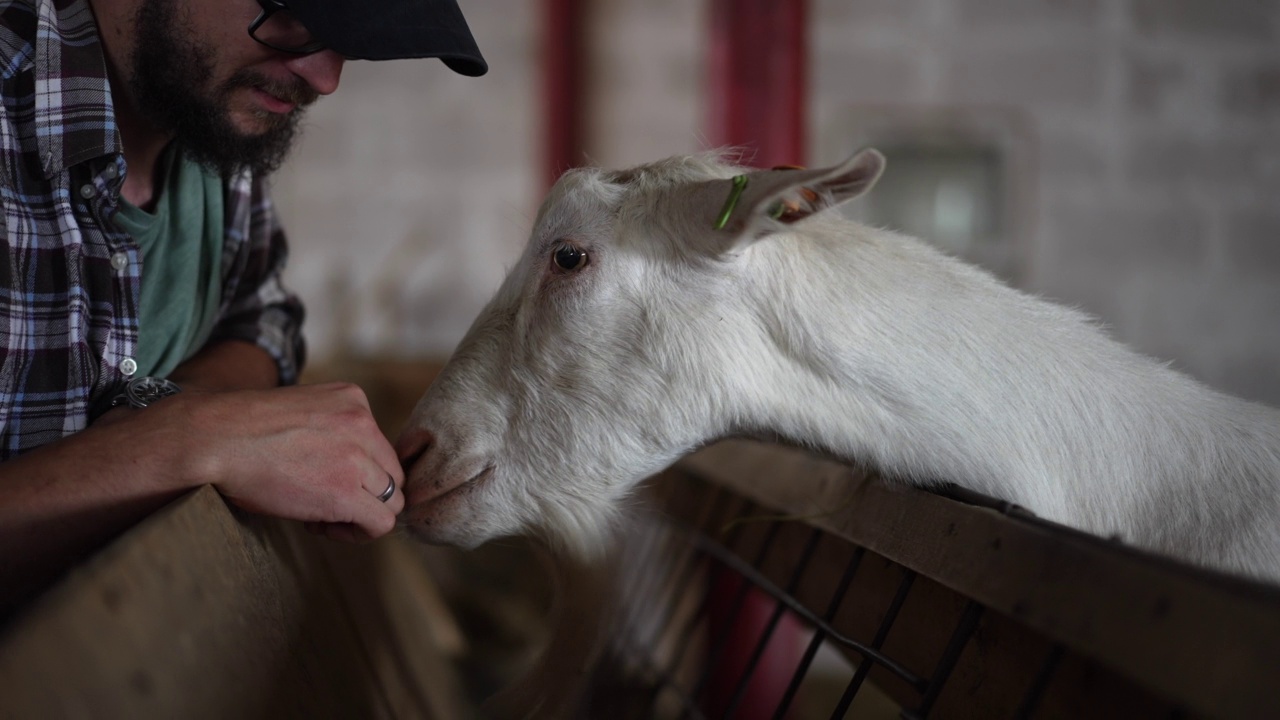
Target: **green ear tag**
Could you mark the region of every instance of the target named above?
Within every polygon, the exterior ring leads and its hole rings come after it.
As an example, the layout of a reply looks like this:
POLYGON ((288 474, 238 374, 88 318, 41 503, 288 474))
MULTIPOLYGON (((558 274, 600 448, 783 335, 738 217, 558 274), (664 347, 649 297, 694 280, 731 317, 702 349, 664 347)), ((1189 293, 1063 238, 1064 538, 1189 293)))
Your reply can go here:
POLYGON ((748 176, 744 174, 735 176, 732 180, 733 186, 727 199, 713 228, 719 230, 724 228, 731 214, 747 185, 748 181, 748 176))

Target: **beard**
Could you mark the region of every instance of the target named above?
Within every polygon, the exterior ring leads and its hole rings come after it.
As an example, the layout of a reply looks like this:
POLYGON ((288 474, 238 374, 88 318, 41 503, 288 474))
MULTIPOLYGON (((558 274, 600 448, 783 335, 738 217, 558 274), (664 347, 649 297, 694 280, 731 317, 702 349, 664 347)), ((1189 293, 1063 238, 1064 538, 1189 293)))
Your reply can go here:
POLYGON ((295 138, 304 107, 314 102, 319 95, 299 78, 297 83, 280 83, 243 68, 219 84, 214 85, 214 49, 198 42, 193 31, 177 17, 180 3, 173 0, 143 0, 136 17, 136 42, 131 57, 131 74, 127 81, 134 102, 142 116, 164 132, 173 134, 188 157, 225 178, 246 169, 263 174, 275 171, 284 162, 295 138), (297 106, 286 115, 259 110, 256 117, 266 129, 256 134, 242 133, 232 122, 228 110, 232 93, 243 88, 258 89, 297 106))

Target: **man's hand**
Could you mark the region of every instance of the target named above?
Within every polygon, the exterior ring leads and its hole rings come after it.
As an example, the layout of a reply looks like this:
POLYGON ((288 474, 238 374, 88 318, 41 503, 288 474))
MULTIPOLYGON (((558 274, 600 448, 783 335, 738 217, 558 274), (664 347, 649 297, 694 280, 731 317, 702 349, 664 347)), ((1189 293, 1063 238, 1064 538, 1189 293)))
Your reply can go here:
POLYGON ((185 391, 141 409, 115 408, 85 430, 0 464, 0 606, 55 576, 71 560, 92 549, 188 489, 211 483, 232 503, 247 510, 307 523, 308 528, 341 540, 361 541, 387 534, 403 506, 403 473, 393 449, 376 425, 363 392, 355 384, 334 384, 273 388, 276 379, 270 358, 251 344, 233 341, 209 347, 179 374, 185 391), (394 481, 397 491, 384 503, 376 499, 394 481), (195 372, 205 360, 205 369, 222 368, 222 373, 195 372), (239 360, 247 361, 235 372, 225 371, 239 360))
POLYGON ((196 482, 213 484, 228 501, 248 511, 307 522, 310 528, 339 539, 360 540, 379 537, 392 530, 405 501, 399 489, 405 479, 395 452, 374 421, 365 395, 355 384, 335 383, 256 391, 181 394, 164 400, 144 411, 161 410, 188 429, 191 448, 187 471, 196 482), (394 481, 396 492, 384 503, 376 498, 394 481))
MULTIPOLYGON (((386 533, 390 528, 382 511, 362 513, 359 521, 349 509, 368 505, 364 499, 346 493, 344 502, 337 496, 358 477, 364 493, 381 494, 393 478, 398 490, 383 506, 396 515, 405 503, 399 489, 404 478, 393 452, 384 476, 367 467, 349 469, 353 474, 341 480, 342 465, 362 456, 386 464, 385 440, 373 424, 366 398, 356 386, 315 386, 275 391, 266 398, 242 396, 221 399, 228 407, 213 406, 209 422, 216 426, 223 425, 228 414, 266 412, 259 420, 279 423, 276 436, 260 435, 252 437, 251 447, 262 452, 281 433, 295 435, 296 443, 236 478, 217 477, 209 479, 232 503, 251 511, 303 520, 311 531, 341 540, 364 541, 386 533), (311 427, 289 426, 291 412, 312 415, 317 423, 311 427), (305 475, 269 475, 273 466, 282 474, 288 466, 305 475), (318 471, 295 462, 299 454, 305 457, 318 471), (319 453, 307 454, 306 443, 321 445, 319 453), (334 424, 328 436, 318 426, 326 422, 334 424), (329 516, 351 515, 347 520, 336 520, 329 516), (336 416, 347 411, 355 414, 345 419, 336 416), (337 457, 334 463, 324 463, 327 457, 337 457)), ((277 379, 275 362, 256 345, 235 339, 212 344, 177 368, 170 377, 188 392, 275 389, 277 379)), ((228 459, 246 457, 246 450, 233 450, 228 459)))
POLYGON ((124 422, 133 438, 157 436, 148 442, 173 443, 185 448, 175 472, 186 488, 211 483, 230 502, 250 512, 303 521, 312 532, 347 541, 367 541, 390 532, 405 501, 399 489, 405 479, 394 451, 375 423, 364 393, 354 384, 333 383, 256 391, 206 392, 198 386, 144 408, 117 407, 102 416, 93 427, 98 430, 124 422), (385 503, 376 499, 394 481, 397 490, 385 503), (170 437, 172 430, 182 430, 181 437, 170 437))

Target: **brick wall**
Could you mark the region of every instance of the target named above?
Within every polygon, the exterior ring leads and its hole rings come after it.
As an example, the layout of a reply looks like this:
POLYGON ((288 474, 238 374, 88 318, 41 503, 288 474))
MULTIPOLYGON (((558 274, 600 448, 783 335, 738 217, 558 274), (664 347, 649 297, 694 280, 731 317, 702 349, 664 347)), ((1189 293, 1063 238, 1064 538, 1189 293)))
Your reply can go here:
MULTIPOLYGON (((1219 388, 1280 405, 1280 69, 1280 2, 1263 0, 812 0, 812 163, 835 161, 860 142, 891 132, 975 131, 1008 151, 1011 203, 1009 229, 1017 284, 1097 314, 1119 338, 1219 388)), ((464 7, 493 70, 484 79, 456 78, 436 61, 348 65, 343 89, 314 109, 302 148, 276 185, 296 250, 290 279, 313 308, 308 332, 318 357, 343 351, 446 355, 522 246, 540 195, 537 3, 466 0, 464 7)), ((704 136, 703 4, 686 0, 596 0, 589 13, 588 151, 595 164, 622 165, 701 148, 704 136)))
POLYGON ((308 304, 307 334, 313 360, 322 361, 338 355, 389 354, 446 357, 496 287, 524 243, 541 194, 537 144, 539 139, 537 3, 510 3, 505 0, 463 0, 463 7, 491 71, 481 78, 461 77, 436 60, 346 63, 339 91, 310 109, 301 143, 275 181, 275 193, 293 248, 288 280, 308 304))
POLYGON ((1280 84, 1280 3, 1267 1, 1071 0, 939 0, 903 3, 892 0, 815 0, 813 129, 816 160, 845 154, 851 140, 867 137, 856 121, 867 116, 924 124, 965 123, 958 117, 1004 119, 1017 156, 1011 177, 1019 195, 1015 242, 1020 260, 1019 285, 1097 314, 1119 338, 1213 385, 1253 398, 1280 403, 1280 84))

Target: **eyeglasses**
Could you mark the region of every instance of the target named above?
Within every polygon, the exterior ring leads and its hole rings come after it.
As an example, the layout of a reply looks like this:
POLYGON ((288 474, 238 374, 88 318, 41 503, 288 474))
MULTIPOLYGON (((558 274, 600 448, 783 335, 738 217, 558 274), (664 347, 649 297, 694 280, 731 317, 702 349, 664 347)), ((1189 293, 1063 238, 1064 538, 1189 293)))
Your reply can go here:
POLYGON ((314 39, 309 32, 288 8, 285 0, 257 0, 262 10, 248 28, 248 34, 256 41, 265 46, 278 51, 300 55, 313 53, 325 48, 324 44, 314 39))

